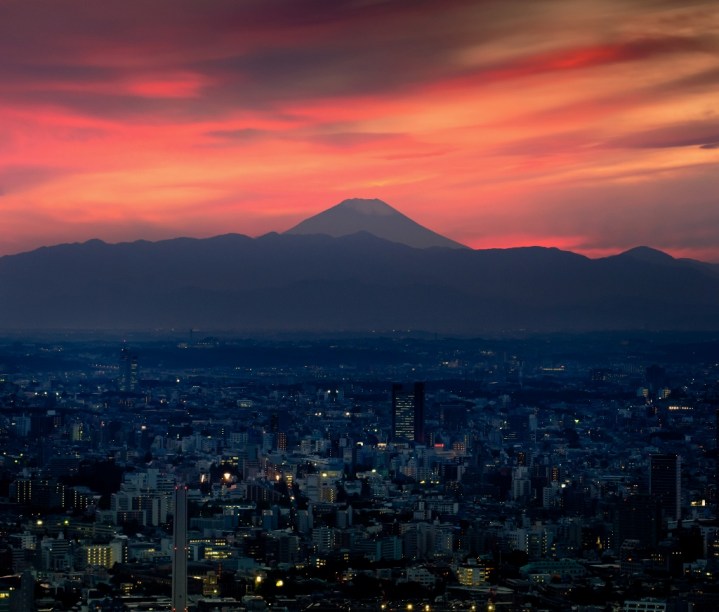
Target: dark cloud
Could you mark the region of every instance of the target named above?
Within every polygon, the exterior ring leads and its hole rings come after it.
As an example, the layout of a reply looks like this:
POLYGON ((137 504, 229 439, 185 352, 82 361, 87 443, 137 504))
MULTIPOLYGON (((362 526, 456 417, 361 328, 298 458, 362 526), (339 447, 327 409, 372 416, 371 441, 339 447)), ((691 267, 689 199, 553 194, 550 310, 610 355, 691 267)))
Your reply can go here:
POLYGON ((235 143, 242 142, 252 142, 264 138, 276 138, 281 140, 310 142, 321 145, 334 148, 353 148, 359 146, 377 144, 406 138, 406 135, 398 133, 372 133, 339 131, 322 133, 299 130, 291 131, 286 130, 276 131, 251 128, 228 130, 214 130, 205 133, 210 137, 235 143))
MULTIPOLYGON (((510 19, 511 11, 493 5, 454 0, 442 2, 377 2, 300 0, 235 2, 220 0, 211 3, 181 2, 123 2, 121 8, 111 3, 60 2, 44 5, 40 14, 22 2, 0 8, 0 74, 9 82, 21 85, 62 83, 88 94, 84 84, 120 82, 126 74, 188 69, 209 78, 202 98, 203 108, 217 109, 240 105, 254 107, 286 101, 326 97, 385 94, 462 74, 465 69, 454 63, 455 55, 465 47, 497 39, 516 25, 516 16, 510 19)), ((120 89, 118 103, 104 98, 112 115, 114 107, 126 107, 131 115, 135 107, 127 104, 120 89)), ((24 94, 31 103, 56 89, 47 87, 39 92, 31 88, 24 94)), ((81 100, 58 96, 58 102, 82 111, 81 100)), ((185 113, 202 111, 188 100, 185 113)), ((89 107, 103 102, 99 97, 89 107)))
POLYGON ((218 84, 208 90, 208 98, 232 101, 251 106, 295 100, 331 97, 348 97, 360 95, 387 95, 421 89, 430 84, 457 80, 472 81, 475 85, 488 84, 546 73, 585 69, 676 53, 699 52, 705 48, 705 43, 694 38, 674 36, 638 39, 607 44, 565 48, 538 54, 533 53, 503 61, 490 61, 469 67, 455 61, 455 57, 467 46, 486 42, 496 35, 479 28, 474 32, 456 32, 445 37, 437 34, 427 37, 423 28, 413 29, 407 26, 412 35, 374 29, 369 40, 366 32, 358 32, 356 36, 340 40, 333 36, 303 43, 295 48, 288 48, 280 44, 273 48, 259 48, 251 52, 196 64, 194 69, 209 76, 218 84))
POLYGON ((437 76, 447 69, 446 60, 468 38, 470 27, 454 24, 465 2, 454 0, 443 3, 442 10, 426 1, 417 3, 297 0, 279 2, 222 0, 205 3, 185 1, 160 2, 86 3, 58 0, 52 3, 11 3, 0 6, 0 74, 5 99, 22 104, 55 104, 80 112, 131 117, 139 113, 166 112, 176 116, 201 117, 229 111, 240 106, 258 109, 291 100, 392 91, 437 76), (126 81, 139 75, 151 80, 174 71, 187 71, 209 79, 196 94, 185 99, 162 99, 156 103, 126 90, 126 81))
POLYGON ((34 85, 40 83, 53 83, 89 84, 101 82, 111 82, 122 75, 120 69, 80 64, 60 63, 50 61, 41 63, 21 62, 14 62, 5 61, 0 64, 0 74, 6 83, 11 82, 17 85, 34 85))
POLYGON ((62 107, 84 115, 95 117, 128 121, 149 121, 153 123, 190 121, 199 118, 212 116, 212 109, 195 100, 140 96, 123 93, 118 94, 76 91, 60 91, 47 89, 33 91, 29 102, 24 94, 10 93, 5 96, 6 100, 21 104, 29 104, 47 107, 62 107))
POLYGON ((455 79, 469 79, 478 84, 642 59, 656 55, 702 51, 710 42, 681 36, 641 38, 535 54, 531 53, 502 61, 490 60, 470 67, 456 60, 462 51, 513 35, 533 23, 551 23, 554 3, 479 3, 462 0, 435 2, 284 0, 279 2, 222 0, 205 3, 187 0, 149 2, 93 3, 61 0, 51 3, 8 3, 0 8, 0 74, 15 101, 31 104, 54 103, 80 112, 113 117, 153 113, 161 120, 163 113, 178 118, 204 117, 231 112, 236 108, 277 109, 295 101, 360 96, 385 96, 455 79), (205 78, 196 95, 169 99, 135 95, 119 86, 131 76, 144 75, 150 79, 171 71, 187 71, 205 78), (92 84, 106 86, 101 93, 87 88, 92 84))
POLYGON ((387 95, 424 86, 428 82, 461 73, 461 69, 452 65, 451 58, 466 42, 457 32, 443 36, 438 33, 428 36, 422 24, 411 25, 412 19, 404 31, 363 23, 336 23, 336 30, 315 38, 306 32, 292 47, 279 39, 274 46, 261 45, 237 54, 196 63, 190 68, 208 76, 213 85, 207 89, 207 98, 253 107, 309 99, 350 97, 360 95, 387 95))
POLYGON ((670 148, 693 147, 697 146, 708 149, 714 148, 719 140, 719 120, 714 119, 709 121, 693 121, 673 124, 654 129, 627 135, 610 141, 608 146, 635 148, 670 148))
POLYGON ((480 69, 480 73, 496 78, 513 78, 550 72, 568 71, 634 61, 667 54, 703 51, 704 45, 693 37, 665 36, 652 38, 643 38, 632 40, 565 48, 522 58, 502 64, 490 65, 480 69))

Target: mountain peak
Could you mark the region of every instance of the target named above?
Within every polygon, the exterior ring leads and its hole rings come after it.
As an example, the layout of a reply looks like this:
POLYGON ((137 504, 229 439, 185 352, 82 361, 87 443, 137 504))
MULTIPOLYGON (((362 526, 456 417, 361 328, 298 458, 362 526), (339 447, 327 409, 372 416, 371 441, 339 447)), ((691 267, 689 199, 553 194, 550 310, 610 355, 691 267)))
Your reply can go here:
POLYGON ((646 246, 637 246, 621 253, 618 257, 632 258, 641 261, 655 263, 666 263, 675 259, 673 257, 662 251, 646 246))
POLYGON ((355 198, 344 200, 334 207, 352 211, 363 214, 372 215, 379 215, 390 216, 396 214, 402 214, 384 201, 376 198, 371 199, 355 198))
POLYGON ((369 199, 353 198, 347 199, 328 209, 301 222, 284 233, 294 235, 320 234, 338 237, 364 232, 386 240, 403 244, 415 248, 443 247, 448 248, 466 248, 465 246, 428 229, 414 221, 380 199, 369 199))

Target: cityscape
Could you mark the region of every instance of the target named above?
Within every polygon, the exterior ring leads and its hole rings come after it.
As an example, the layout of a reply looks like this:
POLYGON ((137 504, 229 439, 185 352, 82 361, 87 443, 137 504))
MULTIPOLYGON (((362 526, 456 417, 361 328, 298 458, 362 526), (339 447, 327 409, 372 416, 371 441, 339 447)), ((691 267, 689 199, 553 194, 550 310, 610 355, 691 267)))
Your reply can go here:
POLYGON ((719 336, 634 333, 455 339, 400 332, 370 337, 243 339, 190 332, 131 338, 73 335, 7 339, 0 346, 0 393, 2 445, 2 601, 9 610, 658 610, 716 610, 719 561, 717 418, 719 414, 719 336))
POLYGON ((412 0, 122 0, 4 0, 0 10, 0 612, 716 612, 719 608, 719 60, 719 13, 716 0, 412 0))

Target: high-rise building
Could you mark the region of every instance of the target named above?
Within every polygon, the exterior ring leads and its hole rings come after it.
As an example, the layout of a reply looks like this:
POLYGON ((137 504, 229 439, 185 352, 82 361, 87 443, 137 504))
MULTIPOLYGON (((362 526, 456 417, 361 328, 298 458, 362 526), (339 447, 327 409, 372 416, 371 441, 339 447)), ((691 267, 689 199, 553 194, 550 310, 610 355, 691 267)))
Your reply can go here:
POLYGON ((275 439, 276 449, 281 452, 287 452, 287 434, 284 432, 278 432, 275 439))
POLYGON ((619 501, 615 510, 614 533, 614 543, 617 553, 625 540, 636 540, 643 546, 653 548, 659 543, 661 532, 661 516, 659 500, 653 496, 644 494, 633 494, 619 501))
MULTIPOLYGON (((34 596, 36 580, 31 571, 26 569, 21 576, 19 590, 10 598, 15 600, 9 606, 9 610, 20 610, 23 612, 32 612, 37 609, 34 596)), ((1 601, 0 603, 0 610, 4 609, 1 601)))
POLYGON ((681 456, 674 454, 655 454, 650 456, 650 494, 659 501, 663 519, 679 520, 681 516, 681 456))
POLYGON ((174 500, 174 518, 172 564, 172 612, 187 612, 188 608, 187 595, 187 565, 188 549, 187 526, 187 486, 179 485, 175 487, 174 500))
POLYGON ((137 355, 133 353, 127 348, 122 348, 120 352, 119 363, 118 389, 120 392, 133 393, 137 392, 139 388, 139 377, 138 360, 137 355))
POLYGON ((395 383, 392 387, 392 440, 397 441, 424 443, 424 410, 425 392, 424 383, 404 384, 395 383))

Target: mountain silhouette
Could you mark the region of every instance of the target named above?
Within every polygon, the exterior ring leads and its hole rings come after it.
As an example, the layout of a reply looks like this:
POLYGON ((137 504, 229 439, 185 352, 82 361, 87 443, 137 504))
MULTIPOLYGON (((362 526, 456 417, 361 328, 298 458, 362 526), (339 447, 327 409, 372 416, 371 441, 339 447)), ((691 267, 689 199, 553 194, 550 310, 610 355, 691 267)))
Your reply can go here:
POLYGON ((417 248, 443 247, 448 248, 468 248, 463 245, 447 238, 417 223, 386 203, 378 199, 362 199, 356 198, 345 200, 335 206, 305 220, 284 233, 292 235, 325 235, 335 237, 341 237, 361 232, 365 232, 386 240, 417 248))
POLYGON ((645 246, 637 246, 616 256, 622 258, 631 258, 642 261, 648 262, 652 262, 660 264, 666 264, 672 260, 671 256, 659 250, 645 246))
POLYGON ((0 258, 0 330, 76 329, 87 330, 205 329, 253 333, 276 332, 354 332, 410 330, 470 335, 483 333, 612 330, 719 330, 719 274, 716 265, 676 258, 644 247, 598 260, 558 249, 536 247, 478 250, 466 248, 415 248, 371 234, 366 228, 337 238, 319 233, 271 233, 255 239, 235 233, 206 239, 181 238, 156 242, 108 244, 98 240, 54 246, 0 258))

